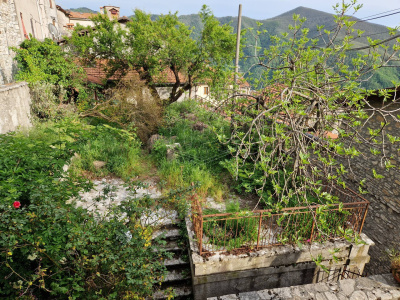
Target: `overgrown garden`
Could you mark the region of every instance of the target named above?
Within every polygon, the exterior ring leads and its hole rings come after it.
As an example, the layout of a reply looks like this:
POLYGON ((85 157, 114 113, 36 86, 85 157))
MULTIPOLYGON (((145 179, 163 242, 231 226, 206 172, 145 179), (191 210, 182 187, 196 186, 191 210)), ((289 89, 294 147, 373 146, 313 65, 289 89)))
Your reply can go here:
MULTIPOLYGON (((385 155, 388 143, 398 145, 400 138, 388 135, 385 128, 400 118, 389 108, 397 101, 388 90, 379 92, 386 99, 381 107, 371 107, 365 98, 373 92, 364 90, 361 84, 376 70, 398 56, 400 39, 389 45, 383 41, 370 40, 370 48, 365 52, 350 55, 353 39, 362 34, 353 30, 354 23, 348 17, 349 12, 361 8, 354 2, 336 7, 336 28, 330 31, 319 26, 320 37, 309 37, 302 18, 295 14, 288 33, 269 37, 274 44, 258 57, 258 64, 266 70, 259 79, 253 79, 263 88, 248 96, 227 89, 233 76, 231 65, 235 40, 232 27, 219 24, 206 6, 201 11, 202 31, 197 40, 191 36, 192 30, 178 21, 177 14, 169 14, 152 21, 150 15, 137 10, 125 29, 115 21, 102 16, 94 17, 95 28, 77 27, 64 50, 52 41, 25 40, 16 51, 19 65, 18 79, 28 81, 31 89, 35 127, 29 131, 5 134, 0 137, 0 296, 30 299, 143 299, 150 296, 165 275, 163 260, 169 255, 160 247, 161 241, 151 239, 153 228, 143 225, 140 219, 162 207, 175 208, 184 217, 194 193, 204 204, 209 196, 219 203, 229 199, 232 193, 256 199, 257 205, 243 209, 238 202, 227 201, 226 211, 205 209, 204 214, 232 213, 236 217, 246 216, 255 208, 270 209, 276 214, 289 207, 323 205, 303 220, 303 231, 299 233, 289 216, 282 214, 278 225, 289 229, 279 242, 306 243, 314 220, 318 220, 317 235, 326 239, 341 231, 350 236, 355 232, 345 231, 346 215, 333 191, 336 187, 346 188, 346 176, 351 170, 351 158, 363 155, 356 146, 361 143, 370 145, 370 151, 389 169, 398 167, 392 158, 385 155), (74 200, 79 199, 79 193, 92 187, 91 178, 116 177, 124 180, 132 195, 120 205, 112 207, 104 216, 76 206, 74 200), (178 103, 177 99, 196 84, 209 82, 217 106, 201 105, 192 100, 178 103), (135 198, 135 190, 140 184, 136 181, 149 176, 157 177, 159 189, 163 191, 161 199, 135 198), (107 77, 103 85, 88 83, 80 65, 90 66, 102 60, 107 77), (175 79, 168 99, 161 100, 155 89, 166 69, 173 73, 175 79), (375 113, 385 118, 379 130, 370 130, 370 136, 361 136, 358 130, 375 113), (133 70, 139 75, 137 79, 124 81, 124 76, 133 70), (338 211, 332 215, 328 211, 332 205, 338 205, 338 211), (153 134, 159 134, 149 147, 148 140, 153 134), (101 169, 94 166, 95 161, 105 162, 101 169)), ((255 240, 258 221, 253 220, 224 224, 231 232, 244 231, 255 240)), ((205 233, 217 230, 219 235, 226 234, 217 218, 204 227, 205 233)), ((244 239, 238 234, 230 236, 230 248, 240 247, 244 239)), ((384 176, 371 169, 376 178, 384 176)), ((358 191, 364 193, 362 180, 358 191)), ((261 37, 269 32, 256 32, 261 37)), ((398 32, 391 30, 392 37, 398 32)))

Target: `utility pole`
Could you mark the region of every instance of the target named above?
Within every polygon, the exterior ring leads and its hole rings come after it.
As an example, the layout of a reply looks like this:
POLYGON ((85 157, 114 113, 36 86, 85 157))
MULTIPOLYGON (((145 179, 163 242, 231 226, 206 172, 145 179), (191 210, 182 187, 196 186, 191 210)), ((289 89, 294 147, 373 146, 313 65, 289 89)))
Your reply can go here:
POLYGON ((241 27, 241 25, 242 7, 242 6, 243 5, 239 4, 238 24, 237 31, 237 39, 236 50, 235 69, 235 76, 234 78, 235 90, 238 83, 239 62, 240 43, 241 27))

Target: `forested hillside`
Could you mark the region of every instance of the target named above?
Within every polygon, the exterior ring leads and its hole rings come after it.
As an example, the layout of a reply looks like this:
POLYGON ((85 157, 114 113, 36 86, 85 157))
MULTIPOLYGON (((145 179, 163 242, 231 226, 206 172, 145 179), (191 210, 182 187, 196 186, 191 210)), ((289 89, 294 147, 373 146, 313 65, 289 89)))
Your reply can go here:
MULTIPOLYGON (((270 46, 270 36, 277 35, 288 31, 288 26, 293 23, 292 14, 297 14, 307 19, 303 26, 310 29, 309 37, 318 37, 317 25, 325 25, 324 29, 331 30, 335 27, 334 15, 301 6, 273 18, 262 20, 257 20, 244 16, 242 19, 242 30, 252 28, 255 30, 251 31, 247 30, 245 37, 245 46, 243 50, 245 58, 240 60, 240 69, 248 80, 252 82, 251 77, 260 75, 261 71, 258 67, 250 68, 258 61, 253 57, 256 54, 262 54, 264 50, 270 46), (257 29, 262 32, 266 29, 266 33, 260 34, 256 46, 255 37, 257 29), (256 51, 255 46, 262 47, 256 51), (263 23, 259 27, 258 23, 263 23), (249 70, 253 75, 249 75, 249 70)), ((388 31, 385 26, 363 21, 356 18, 352 19, 357 22, 354 27, 355 31, 354 35, 356 35, 358 30, 364 31, 363 37, 356 39, 353 44, 353 48, 356 48, 368 45, 367 37, 371 37, 374 41, 378 39, 383 40, 389 37, 388 31)), ((382 69, 367 82, 364 83, 364 87, 375 89, 394 86, 391 81, 400 79, 400 67, 396 68, 391 67, 382 69)), ((180 21, 192 27, 194 37, 198 37, 202 29, 200 19, 197 14, 179 16, 180 21)), ((216 18, 223 24, 230 23, 237 31, 237 17, 227 17, 216 18)), ((326 39, 326 35, 322 35, 320 40, 326 39)), ((157 18, 157 15, 152 15, 153 19, 157 18)), ((339 34, 339 41, 341 36, 345 34, 339 34)))
POLYGON ((83 13, 93 13, 93 14, 97 13, 97 12, 93 10, 86 7, 80 7, 78 8, 70 8, 69 10, 71 11, 83 13))

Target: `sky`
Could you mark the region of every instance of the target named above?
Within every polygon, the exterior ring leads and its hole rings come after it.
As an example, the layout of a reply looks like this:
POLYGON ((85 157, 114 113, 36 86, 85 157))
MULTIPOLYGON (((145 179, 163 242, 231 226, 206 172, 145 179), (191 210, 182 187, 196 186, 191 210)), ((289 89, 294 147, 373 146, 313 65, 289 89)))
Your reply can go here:
MULTIPOLYGON (((330 13, 334 12, 332 6, 341 0, 277 0, 273 1, 259 0, 204 0, 200 1, 180 0, 143 0, 139 1, 129 0, 56 0, 56 3, 65 9, 81 7, 87 7, 98 12, 100 6, 109 5, 119 6, 121 10, 121 15, 130 16, 136 7, 148 13, 157 14, 165 14, 178 11, 178 15, 193 14, 198 13, 204 3, 211 8, 215 16, 219 17, 228 16, 237 16, 239 4, 242 4, 242 15, 259 20, 267 19, 273 17, 300 6, 311 8, 330 13)), ((400 12, 400 1, 398 0, 365 0, 357 2, 363 4, 363 7, 355 16, 359 18, 363 18, 387 11, 393 11, 388 13, 400 12)), ((400 26, 400 13, 391 16, 370 21, 375 23, 391 27, 400 26)))

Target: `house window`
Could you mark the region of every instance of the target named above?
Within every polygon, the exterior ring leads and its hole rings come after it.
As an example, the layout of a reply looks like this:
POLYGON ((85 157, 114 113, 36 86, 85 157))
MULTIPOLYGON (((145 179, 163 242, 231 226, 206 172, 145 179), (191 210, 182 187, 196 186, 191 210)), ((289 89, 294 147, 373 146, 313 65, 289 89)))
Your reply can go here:
POLYGON ((53 8, 52 0, 49 0, 50 6, 50 8, 53 8))
POLYGON ((209 93, 209 87, 204 87, 204 95, 208 95, 209 93))
POLYGON ((56 24, 56 22, 55 18, 52 18, 52 23, 55 27, 56 24))

